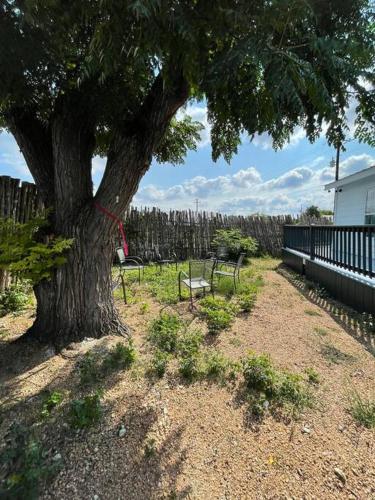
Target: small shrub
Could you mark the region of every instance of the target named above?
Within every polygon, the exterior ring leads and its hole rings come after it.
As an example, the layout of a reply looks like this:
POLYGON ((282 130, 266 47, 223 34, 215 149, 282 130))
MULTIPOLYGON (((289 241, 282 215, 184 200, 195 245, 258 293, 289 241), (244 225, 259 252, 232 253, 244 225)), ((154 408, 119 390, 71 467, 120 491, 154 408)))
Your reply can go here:
POLYGON ((58 461, 50 464, 47 459, 47 454, 40 442, 33 437, 28 430, 24 429, 17 425, 13 425, 7 437, 6 443, 5 447, 0 455, 0 468, 2 473, 4 473, 5 479, 0 487, 0 498, 9 499, 37 499, 39 495, 41 483, 51 478, 58 471, 60 464, 58 461))
POLYGON ((149 332, 148 339, 155 347, 163 351, 170 353, 176 351, 178 340, 178 335, 182 325, 182 321, 178 316, 165 313, 163 313, 160 317, 152 321, 149 332))
POLYGON ((118 369, 124 369, 129 367, 135 362, 136 358, 136 351, 132 340, 131 338, 126 346, 123 342, 118 342, 113 349, 112 348, 105 357, 103 361, 103 370, 108 371, 118 369))
POLYGON ((248 389, 254 389, 263 393, 270 397, 274 396, 276 392, 277 374, 273 367, 269 356, 264 354, 258 356, 251 352, 243 363, 243 374, 248 389))
POLYGON ((247 257, 253 256, 257 254, 258 248, 258 244, 257 240, 251 237, 243 236, 239 229, 217 229, 215 233, 214 237, 212 241, 212 247, 217 248, 222 246, 228 249, 228 255, 231 260, 235 260, 241 252, 245 253, 247 257))
POLYGON ((238 311, 238 307, 230 302, 220 298, 207 297, 200 302, 201 308, 201 314, 207 323, 209 333, 216 334, 223 330, 228 329, 233 323, 235 315, 238 311))
POLYGON ((203 341, 203 335, 201 331, 197 329, 197 330, 188 331, 179 338, 177 347, 179 353, 182 357, 197 354, 199 351, 203 341))
POLYGON ((232 367, 232 362, 221 353, 217 351, 211 351, 206 353, 205 360, 205 373, 209 378, 220 379, 224 379, 232 367))
POLYGON ((311 368, 306 368, 305 370, 305 374, 306 374, 308 378, 308 382, 312 384, 318 385, 320 382, 320 377, 318 373, 315 369, 311 368))
POLYGON ((63 394, 57 391, 54 391, 48 395, 45 400, 43 404, 41 414, 43 418, 47 418, 49 417, 51 412, 54 408, 60 404, 63 399, 63 394))
POLYGON ((9 313, 18 313, 22 311, 27 305, 29 300, 25 287, 19 284, 14 284, 0 294, 0 317, 5 315, 9 313))
POLYGON ((79 366, 80 378, 80 383, 83 385, 94 385, 98 383, 110 373, 115 370, 126 369, 130 367, 136 360, 136 351, 132 339, 130 339, 127 344, 119 342, 111 349, 107 353, 90 351, 85 354, 79 366))
POLYGON ((256 292, 248 292, 240 295, 238 299, 239 306, 242 311, 247 313, 251 312, 255 304, 256 300, 256 292))
POLYGON ((365 427, 370 429, 375 427, 375 400, 372 400, 361 397, 356 391, 352 397, 350 412, 355 421, 361 425, 365 427))
POLYGON ((180 358, 179 363, 179 372, 183 378, 189 381, 192 381, 198 378, 200 374, 200 359, 199 354, 190 354, 190 355, 180 358))
POLYGON ((102 415, 102 411, 101 400, 102 395, 101 391, 96 391, 94 394, 85 396, 84 399, 72 401, 69 415, 71 427, 75 429, 82 429, 87 428, 97 423, 100 419, 102 415))
POLYGON ((276 396, 277 402, 279 405, 290 408, 293 414, 297 414, 305 409, 312 406, 312 398, 311 394, 303 383, 303 378, 298 374, 287 372, 283 372, 280 377, 279 388, 276 396))
POLYGON ((272 410, 280 407, 290 412, 294 417, 304 409, 312 406, 313 400, 312 395, 306 386, 301 375, 277 370, 272 364, 270 357, 267 355, 256 355, 252 351, 243 362, 243 373, 246 385, 249 392, 249 398, 252 405, 252 410, 255 415, 262 416, 268 409, 272 410))
POLYGON ((99 353, 90 351, 84 354, 84 356, 79 365, 80 381, 81 385, 92 385, 99 382, 102 377, 101 362, 101 357, 99 353))
POLYGON ((151 361, 151 371, 155 373, 159 378, 163 377, 166 371, 170 358, 170 354, 165 352, 158 349, 154 352, 154 353, 153 357, 151 361))

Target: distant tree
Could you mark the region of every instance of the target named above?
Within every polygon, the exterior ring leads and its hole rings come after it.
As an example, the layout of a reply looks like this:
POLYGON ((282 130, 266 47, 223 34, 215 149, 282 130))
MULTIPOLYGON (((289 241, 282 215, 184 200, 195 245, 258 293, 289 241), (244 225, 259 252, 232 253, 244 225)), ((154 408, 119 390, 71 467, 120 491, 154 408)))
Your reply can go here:
POLYGON ((317 218, 319 218, 321 214, 321 212, 317 206, 311 205, 305 210, 304 215, 308 217, 317 218))
POLYGON ((324 210, 320 209, 319 212, 320 210, 320 216, 333 216, 334 214, 335 213, 331 210, 324 210))
POLYGON ((357 111, 365 140, 374 115, 375 103, 363 85, 363 78, 373 78, 374 32, 369 0, 216 0, 78 0, 0 0, 0 123, 15 136, 46 206, 52 209, 50 233, 74 240, 65 265, 54 271, 52 278, 36 284, 37 315, 29 334, 40 340, 62 345, 71 341, 126 331, 113 303, 110 278, 113 253, 112 240, 117 225, 97 207, 102 207, 120 217, 126 210, 152 160, 181 162, 188 148, 194 148, 199 134, 199 126, 188 119, 181 123, 175 120, 176 112, 192 99, 205 99, 208 109, 213 159, 223 156, 228 162, 237 149, 242 135, 269 132, 276 148, 287 142, 296 125, 303 127, 310 142, 318 137, 326 122, 328 143, 341 145, 345 128, 345 109, 353 95, 361 103, 357 111), (91 160, 97 152, 107 158, 103 178, 94 196, 91 173, 91 160))

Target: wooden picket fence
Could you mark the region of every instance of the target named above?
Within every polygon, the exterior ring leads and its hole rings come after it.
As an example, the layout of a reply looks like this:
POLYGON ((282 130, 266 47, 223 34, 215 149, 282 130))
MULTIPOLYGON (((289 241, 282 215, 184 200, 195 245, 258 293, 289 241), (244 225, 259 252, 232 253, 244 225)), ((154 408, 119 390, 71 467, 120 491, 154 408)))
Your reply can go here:
MULTIPOLYGON (((23 223, 27 221, 42 209, 42 203, 38 195, 36 186, 28 182, 22 182, 18 179, 15 179, 8 176, 0 176, 0 218, 11 219, 17 222, 23 223)), ((0 291, 4 290, 10 283, 10 276, 6 271, 0 270, 0 291)))
MULTIPOLYGON (((139 208, 131 207, 124 216, 124 224, 131 255, 140 255, 147 260, 154 258, 156 252, 161 254, 162 258, 167 258, 174 251, 180 259, 204 257, 211 249, 211 242, 216 229, 237 228, 241 230, 244 235, 258 239, 260 252, 269 254, 276 257, 280 256, 283 238, 283 225, 288 224, 307 224, 315 222, 302 217, 282 216, 239 216, 187 210, 164 212, 156 208, 139 208)), ((25 182, 6 176, 0 176, 0 218, 11 218, 17 222, 25 222, 35 215, 43 207, 34 184, 25 182)), ((5 273, 0 271, 0 292, 9 282, 9 276, 5 273)), ((317 221, 322 224, 321 220, 317 221)))
POLYGON ((204 212, 195 212, 191 210, 172 210, 168 213, 156 208, 131 208, 126 214, 124 220, 129 249, 131 254, 141 256, 147 259, 152 257, 154 252, 160 253, 163 258, 168 258, 173 251, 181 259, 204 257, 211 249, 211 242, 216 229, 222 229, 237 228, 241 230, 242 234, 256 238, 259 244, 259 251, 276 257, 281 256, 281 251, 283 239, 283 228, 284 224, 310 223, 306 218, 296 218, 289 215, 281 216, 241 216, 204 212))

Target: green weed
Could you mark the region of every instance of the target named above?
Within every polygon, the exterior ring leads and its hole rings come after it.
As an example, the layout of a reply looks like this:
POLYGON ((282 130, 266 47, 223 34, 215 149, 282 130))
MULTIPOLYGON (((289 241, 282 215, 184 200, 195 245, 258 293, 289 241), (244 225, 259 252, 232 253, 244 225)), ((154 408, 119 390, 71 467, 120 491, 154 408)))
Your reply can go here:
POLYGON ((371 400, 360 396, 357 392, 354 392, 351 398, 351 405, 349 410, 352 416, 356 422, 365 427, 370 429, 375 427, 375 400, 371 400))
POLYGON ((326 360, 331 363, 335 364, 346 363, 344 362, 350 363, 354 361, 354 356, 344 353, 334 346, 330 344, 327 344, 322 347, 321 352, 321 353, 326 360))
POLYGON ((170 358, 170 354, 161 350, 157 349, 154 353, 153 357, 151 361, 151 372, 156 373, 156 374, 159 378, 163 377, 166 371, 170 358))
POLYGON ((304 371, 307 376, 308 380, 309 383, 317 385, 320 383, 320 377, 317 371, 313 368, 306 368, 304 371))
POLYGON ((41 416, 44 418, 48 418, 50 415, 52 410, 61 403, 63 399, 63 395, 62 393, 57 391, 53 391, 46 396, 42 407, 41 416))
POLYGON ((71 427, 75 429, 82 429, 87 428, 99 422, 101 418, 102 414, 102 407, 101 402, 102 392, 97 390, 94 394, 85 396, 83 399, 71 401, 69 416, 70 422, 71 427))
POLYGON ((110 350, 103 360, 102 367, 104 371, 110 371, 129 368, 136 360, 136 351, 132 339, 130 339, 126 345, 122 342, 118 342, 115 347, 110 350))
POLYGON ((0 468, 5 479, 0 486, 0 498, 9 499, 25 499, 36 500, 39 496, 41 484, 45 481, 52 478, 59 468, 61 464, 59 460, 50 463, 46 452, 39 441, 27 430, 17 425, 13 425, 5 441, 6 445, 3 449, 0 455, 0 468))

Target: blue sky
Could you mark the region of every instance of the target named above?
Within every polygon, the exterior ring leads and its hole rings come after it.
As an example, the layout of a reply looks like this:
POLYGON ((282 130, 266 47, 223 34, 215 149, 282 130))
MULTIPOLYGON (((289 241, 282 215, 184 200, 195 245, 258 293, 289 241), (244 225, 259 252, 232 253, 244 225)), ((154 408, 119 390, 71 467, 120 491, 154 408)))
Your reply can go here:
MULTIPOLYGON (((197 151, 188 154, 184 165, 178 166, 153 164, 141 182, 139 190, 132 203, 139 206, 157 206, 163 209, 186 209, 195 207, 194 200, 198 197, 201 209, 236 214, 248 214, 257 212, 271 214, 297 213, 312 204, 325 208, 333 209, 333 195, 325 192, 323 186, 333 178, 334 170, 329 168, 329 163, 335 151, 328 146, 324 137, 312 144, 305 139, 302 129, 296 129, 289 143, 281 150, 274 152, 269 136, 255 137, 252 143, 246 138, 229 166, 222 158, 215 163, 211 160, 210 133, 206 110, 204 104, 192 104, 185 110, 195 119, 201 121, 204 126, 197 151)), ((31 181, 31 176, 11 134, 4 132, 0 134, 0 174, 31 181)), ((347 175, 375 164, 375 150, 366 145, 351 140, 347 145, 347 151, 341 154, 341 176, 347 175)), ((95 187, 99 185, 106 159, 93 158, 93 179, 95 187)), ((348 111, 349 127, 354 128, 354 105, 348 111)))

